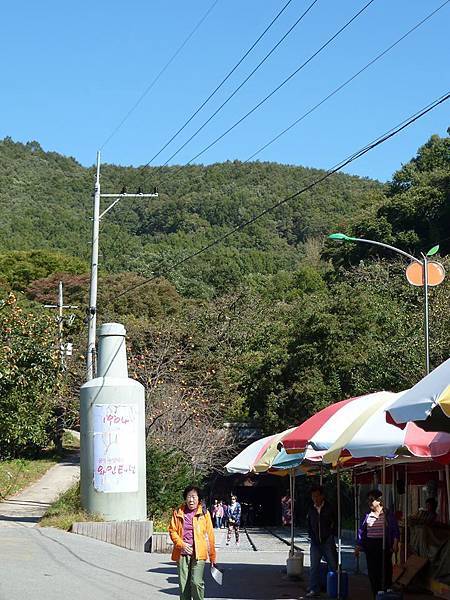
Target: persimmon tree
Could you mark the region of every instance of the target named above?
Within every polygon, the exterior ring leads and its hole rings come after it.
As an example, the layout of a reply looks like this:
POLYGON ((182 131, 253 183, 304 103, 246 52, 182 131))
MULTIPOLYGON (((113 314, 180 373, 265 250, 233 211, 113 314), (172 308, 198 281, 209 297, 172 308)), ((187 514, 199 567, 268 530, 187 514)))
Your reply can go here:
POLYGON ((24 311, 18 304, 15 296, 11 294, 5 299, 0 301, 0 408, 2 417, 0 421, 0 458, 30 454, 47 445, 51 439, 55 423, 55 409, 59 396, 59 366, 57 349, 55 345, 54 328, 51 317, 24 311))

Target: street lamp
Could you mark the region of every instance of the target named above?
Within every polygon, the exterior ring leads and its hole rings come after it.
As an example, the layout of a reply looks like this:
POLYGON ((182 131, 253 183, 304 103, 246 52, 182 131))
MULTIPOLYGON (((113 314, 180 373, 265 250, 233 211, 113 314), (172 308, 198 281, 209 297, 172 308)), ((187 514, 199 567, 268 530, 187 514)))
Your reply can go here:
POLYGON ((382 242, 360 238, 352 237, 342 233, 334 233, 327 236, 332 240, 347 241, 359 243, 365 243, 382 247, 391 250, 408 258, 412 261, 406 270, 406 276, 409 283, 416 286, 424 286, 424 323, 425 343, 426 373, 430 373, 429 358, 429 318, 428 295, 428 287, 439 285, 443 280, 445 276, 445 272, 444 268, 440 263, 433 261, 429 261, 428 258, 436 254, 439 250, 439 245, 433 246, 426 254, 421 253, 422 259, 419 259, 408 253, 391 245, 382 242))

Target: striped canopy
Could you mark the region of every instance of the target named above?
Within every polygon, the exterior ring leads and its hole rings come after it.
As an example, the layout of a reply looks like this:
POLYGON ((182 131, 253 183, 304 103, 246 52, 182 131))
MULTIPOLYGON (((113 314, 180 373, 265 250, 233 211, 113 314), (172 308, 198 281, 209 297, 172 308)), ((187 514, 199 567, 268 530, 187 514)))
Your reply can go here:
POLYGON ((226 470, 231 473, 239 473, 243 474, 252 473, 260 473, 269 471, 284 470, 295 468, 301 464, 304 456, 303 452, 288 455, 284 450, 279 448, 280 440, 293 430, 290 429, 281 433, 268 436, 254 442, 243 450, 225 466, 226 470))
POLYGON ((450 433, 450 359, 448 359, 420 381, 390 406, 388 413, 393 423, 402 424, 412 420, 423 429, 427 431, 438 431, 450 433))
POLYGON ((410 422, 403 430, 386 421, 385 410, 404 393, 379 392, 342 401, 327 407, 284 436, 281 442, 288 453, 299 452, 309 447, 324 452, 323 462, 336 463, 340 457, 366 458, 391 457, 399 455, 426 458, 438 458, 446 463, 450 457, 450 434, 426 432, 410 422))

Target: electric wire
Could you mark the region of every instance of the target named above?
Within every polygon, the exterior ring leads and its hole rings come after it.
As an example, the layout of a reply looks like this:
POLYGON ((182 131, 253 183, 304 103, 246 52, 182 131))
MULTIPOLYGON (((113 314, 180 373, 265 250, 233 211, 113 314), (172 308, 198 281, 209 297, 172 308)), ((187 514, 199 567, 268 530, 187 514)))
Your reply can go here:
POLYGON ((114 136, 121 128, 147 95, 153 88, 161 77, 187 44, 206 19, 220 0, 215 0, 209 8, 175 52, 163 67, 144 91, 132 107, 128 111, 123 118, 101 145, 100 150, 103 150, 104 148, 114 136))
POLYGON ((446 0, 442 4, 422 19, 415 25, 393 43, 375 57, 363 67, 319 102, 297 119, 290 125, 260 148, 243 162, 247 163, 289 131, 323 104, 341 90, 348 85, 361 74, 384 56, 427 21, 432 17, 446 5, 450 2, 450 0, 446 0))
POLYGON ((336 88, 324 98, 316 104, 268 142, 257 150, 243 162, 247 163, 276 141, 322 105, 349 84, 361 74, 384 56, 427 21, 432 17, 446 5, 450 2, 450 0, 446 0, 442 4, 416 24, 398 39, 375 57, 348 79, 336 88))
MULTIPOLYGON (((306 66, 331 43, 335 39, 372 4, 376 0, 369 0, 365 5, 316 51, 284 80, 249 111, 220 135, 182 166, 173 173, 173 176, 175 174, 185 166, 190 164, 206 152, 258 109, 306 66)), ((162 165, 157 171, 162 170, 160 169, 166 165, 162 165)))
MULTIPOLYGON (((202 125, 170 156, 162 166, 163 167, 173 158, 193 139, 197 136, 200 131, 218 114, 259 69, 302 20, 319 0, 314 0, 296 21, 269 52, 265 56, 243 81, 226 99, 202 125)), ((287 7, 291 0, 289 1, 276 16, 269 25, 235 66, 195 112, 191 116, 185 123, 160 150, 141 169, 148 167, 153 161, 178 135, 192 120, 198 113, 222 86, 236 69, 239 66, 287 7)))
POLYGON ((220 89, 240 65, 279 18, 293 0, 288 0, 288 1, 277 14, 262 33, 228 73, 210 94, 196 110, 192 114, 186 121, 152 158, 142 168, 148 167, 164 150, 185 128, 192 120, 214 96, 220 89))
POLYGON ((319 177, 293 194, 286 197, 255 215, 255 216, 234 228, 225 234, 215 239, 195 252, 189 255, 166 268, 159 270, 151 277, 126 289, 115 297, 118 298, 139 288, 174 270, 180 266, 204 253, 227 239, 239 231, 252 224, 262 217, 320 184, 331 176, 345 167, 349 164, 390 139, 440 105, 445 102, 450 98, 450 92, 447 92, 438 98, 377 138, 336 164, 319 177))
MULTIPOLYGON (((194 112, 189 118, 168 141, 152 158, 148 163, 140 168, 142 170, 149 166, 151 163, 184 129, 226 82, 259 42, 275 23, 282 14, 292 2, 294 0, 288 0, 285 4, 272 20, 262 33, 223 79, 220 83, 206 99, 194 112)), ((115 133, 116 133, 154 85, 173 60, 212 10, 219 0, 216 0, 201 20, 172 57, 135 104, 118 126, 104 143, 102 149, 115 133)), ((302 16, 292 28, 283 37, 277 45, 277 47, 301 19, 302 16)), ((110 250, 111 256, 116 246, 118 238, 117 237, 115 242, 110 250)), ((313 4, 318 1, 314 0, 313 4)), ((271 52, 275 50, 275 46, 271 52)))
MULTIPOLYGON (((371 66, 392 50, 396 46, 417 29, 432 17, 446 5, 450 2, 450 0, 445 0, 440 6, 426 16, 398 39, 370 61, 367 64, 339 86, 319 102, 302 115, 268 142, 261 147, 245 160, 244 164, 249 162, 255 157, 293 128, 300 122, 308 116, 350 83, 371 66)), ((177 169, 174 173, 178 173, 181 169, 177 169)), ((162 168, 160 167, 156 172, 157 172, 162 168)))

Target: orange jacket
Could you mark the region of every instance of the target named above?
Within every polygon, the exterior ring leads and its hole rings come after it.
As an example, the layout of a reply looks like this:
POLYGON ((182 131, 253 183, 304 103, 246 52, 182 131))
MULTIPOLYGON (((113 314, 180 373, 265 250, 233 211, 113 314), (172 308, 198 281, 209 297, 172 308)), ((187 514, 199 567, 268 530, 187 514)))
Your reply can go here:
MULTIPOLYGON (((211 562, 216 562, 215 540, 213 527, 209 511, 203 512, 203 508, 200 502, 193 520, 194 540, 194 555, 197 560, 205 560, 209 557, 211 562)), ((169 533, 174 545, 172 555, 172 559, 176 561, 180 558, 183 547, 183 538, 184 516, 185 504, 174 510, 169 527, 169 533)))

